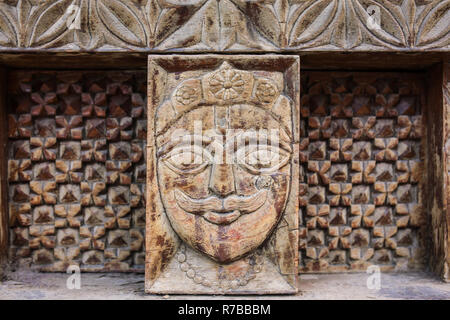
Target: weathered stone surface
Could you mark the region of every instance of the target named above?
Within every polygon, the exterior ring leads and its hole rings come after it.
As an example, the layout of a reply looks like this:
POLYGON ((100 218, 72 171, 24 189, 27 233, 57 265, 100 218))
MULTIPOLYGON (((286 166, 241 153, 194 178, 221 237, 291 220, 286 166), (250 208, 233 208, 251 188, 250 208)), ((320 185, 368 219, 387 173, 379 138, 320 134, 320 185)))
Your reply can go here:
POLYGON ((295 151, 299 141, 299 106, 298 102, 299 84, 299 60, 293 56, 229 56, 206 55, 197 57, 179 56, 149 56, 149 109, 147 177, 147 199, 151 205, 147 207, 147 250, 146 291, 156 293, 217 293, 236 294, 295 293, 298 257, 297 240, 298 216, 298 160, 295 151), (267 155, 265 159, 261 153, 264 149, 267 155))
POLYGON ((424 251, 418 255, 412 252, 425 249, 426 213, 423 209, 424 155, 422 150, 424 136, 422 118, 424 93, 420 77, 397 74, 391 77, 378 73, 337 73, 304 71, 302 75, 302 96, 301 145, 303 150, 300 158, 302 169, 299 201, 304 218, 299 238, 300 252, 299 272, 343 272, 364 270, 371 264, 379 264, 382 270, 420 269, 424 264, 424 251), (402 241, 406 233, 411 241, 402 241))
POLYGON ((11 105, 9 116, 10 129, 7 133, 10 140, 7 163, 9 188, 9 204, 10 248, 11 258, 45 271, 65 271, 70 264, 75 264, 88 271, 144 271, 144 239, 145 219, 143 212, 145 207, 145 154, 143 148, 146 138, 146 114, 143 110, 146 98, 145 72, 65 72, 18 72, 12 74, 9 89, 11 105))

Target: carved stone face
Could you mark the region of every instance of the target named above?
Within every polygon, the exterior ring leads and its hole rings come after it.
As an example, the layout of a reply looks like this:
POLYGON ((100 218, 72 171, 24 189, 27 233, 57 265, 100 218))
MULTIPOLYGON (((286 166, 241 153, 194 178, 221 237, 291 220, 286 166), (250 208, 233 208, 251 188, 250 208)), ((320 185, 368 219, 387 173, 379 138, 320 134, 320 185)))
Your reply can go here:
POLYGON ((290 150, 289 140, 281 138, 278 146, 260 145, 254 150, 244 144, 237 146, 239 139, 249 132, 264 128, 268 130, 280 130, 280 124, 268 111, 252 105, 241 104, 229 106, 204 106, 190 111, 177 121, 164 135, 172 138, 163 138, 166 142, 158 150, 158 176, 161 195, 166 212, 173 228, 182 239, 193 247, 219 262, 227 262, 235 260, 258 247, 267 237, 276 225, 283 212, 289 191, 290 179, 290 150), (179 139, 173 138, 173 132, 178 128, 187 128, 186 134, 179 139), (197 130, 191 124, 198 120, 202 120, 201 139, 197 130), (180 153, 189 160, 184 162, 179 159, 180 153), (191 141, 197 143, 197 148, 191 148, 191 141), (234 133, 226 135, 225 131, 234 133))
POLYGON ((170 101, 166 101, 159 109, 156 118, 156 153, 159 190, 164 208, 172 227, 183 241, 218 262, 225 263, 237 260, 258 247, 266 240, 282 216, 289 193, 291 180, 291 112, 289 99, 280 94, 283 80, 278 75, 258 74, 236 69, 224 62, 219 69, 200 78, 193 78, 182 81, 173 91, 170 101))

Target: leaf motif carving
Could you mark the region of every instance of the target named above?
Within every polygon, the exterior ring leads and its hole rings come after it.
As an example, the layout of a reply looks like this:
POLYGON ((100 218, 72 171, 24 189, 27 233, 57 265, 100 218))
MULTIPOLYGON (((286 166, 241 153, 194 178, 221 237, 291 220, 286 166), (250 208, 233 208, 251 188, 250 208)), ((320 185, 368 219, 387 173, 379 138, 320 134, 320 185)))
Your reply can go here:
POLYGON ((334 18, 338 7, 338 1, 332 0, 319 0, 305 10, 298 18, 292 30, 289 41, 290 45, 295 46, 315 39, 327 29, 334 18))
POLYGON ((0 32, 4 32, 8 33, 13 41, 13 46, 21 48, 30 46, 29 40, 31 36, 37 20, 39 17, 52 3, 47 2, 42 4, 38 1, 34 0, 18 0, 14 6, 3 3, 0 3, 0 13, 8 24, 1 27, 0 32))
POLYGON ((269 7, 271 6, 263 2, 255 1, 250 2, 241 0, 235 0, 231 2, 233 2, 239 9, 245 13, 247 18, 251 21, 262 34, 262 35, 274 44, 280 47, 281 43, 280 39, 281 31, 280 24, 276 15, 274 11, 269 7))
POLYGON ((147 43, 145 31, 137 16, 124 2, 116 0, 97 0, 97 10, 101 21, 106 28, 115 36, 124 42, 130 45, 140 47, 145 47, 147 43))
POLYGON ((429 45, 442 40, 450 42, 449 36, 450 32, 450 0, 445 0, 447 1, 442 1, 427 14, 419 28, 416 46, 422 46, 429 45))
POLYGON ((73 13, 68 9, 70 5, 74 5, 79 6, 79 0, 61 0, 53 3, 45 10, 42 13, 37 20, 32 30, 30 44, 32 46, 38 46, 52 41, 68 30, 68 22, 70 17, 73 13))
POLYGON ((333 24, 333 32, 332 36, 331 43, 341 48, 351 49, 360 45, 362 41, 362 34, 361 29, 358 22, 358 18, 356 18, 354 10, 350 2, 340 1, 338 10, 336 14, 336 18, 333 24))
POLYGON ((162 41, 170 36, 174 32, 184 25, 198 10, 201 7, 205 4, 206 0, 202 0, 201 2, 197 2, 192 4, 184 5, 180 5, 173 2, 168 2, 162 3, 163 10, 161 12, 158 18, 154 38, 154 44, 155 46, 159 45, 162 41))
POLYGON ((229 0, 221 0, 219 4, 220 20, 220 33, 219 50, 233 50, 237 48, 242 48, 263 49, 268 50, 268 48, 273 47, 273 44, 268 41, 255 30, 255 25, 251 23, 247 20, 245 15, 234 3, 229 0))
POLYGON ((18 36, 18 40, 19 46, 23 46, 26 44, 26 40, 28 28, 32 27, 33 25, 29 22, 30 15, 32 11, 32 4, 28 1, 30 0, 19 0, 18 4, 17 5, 17 22, 18 36))
POLYGON ((50 0, 0 0, 0 49, 4 50, 28 48, 95 51, 104 48, 123 50, 144 49, 149 51, 158 50, 181 49, 187 51, 227 51, 242 50, 259 51, 279 49, 330 50, 350 50, 367 49, 381 51, 404 49, 437 50, 448 49, 450 45, 450 0, 50 0), (371 28, 368 24, 368 6, 377 6, 381 14, 381 28, 371 28), (70 6, 78 9, 81 29, 69 27, 75 14, 70 6))
POLYGON ((409 34, 409 40, 410 44, 412 44, 412 40, 414 37, 416 31, 414 29, 414 24, 417 7, 415 1, 416 0, 406 0, 402 5, 402 10, 408 30, 409 34))
POLYGON ((402 28, 392 14, 385 7, 374 1, 370 0, 352 0, 355 11, 360 21, 360 25, 365 29, 370 36, 376 39, 385 45, 391 46, 404 47, 408 45, 403 32, 402 28), (372 5, 377 6, 380 10, 380 28, 369 28, 368 21, 372 18, 365 9, 372 5))
POLYGON ((208 1, 198 10, 188 22, 174 32, 171 36, 166 38, 157 48, 160 50, 166 50, 174 48, 188 48, 198 50, 242 50, 242 48, 251 48, 255 50, 269 50, 274 48, 273 44, 271 43, 257 31, 255 25, 246 20, 245 15, 234 3, 228 0, 221 0, 220 2, 212 1, 208 1))
POLYGON ((8 18, 0 11, 0 45, 5 46, 12 46, 16 45, 16 36, 17 36, 8 18))

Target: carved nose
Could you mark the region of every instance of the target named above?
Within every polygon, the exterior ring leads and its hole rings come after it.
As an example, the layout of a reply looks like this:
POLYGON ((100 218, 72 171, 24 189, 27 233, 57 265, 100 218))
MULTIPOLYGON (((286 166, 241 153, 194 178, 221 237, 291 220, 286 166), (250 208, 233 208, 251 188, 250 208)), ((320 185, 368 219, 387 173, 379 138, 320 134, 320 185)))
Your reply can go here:
POLYGON ((213 164, 211 171, 211 174, 209 187, 212 192, 220 196, 227 196, 235 191, 234 181, 234 177, 231 164, 213 164))

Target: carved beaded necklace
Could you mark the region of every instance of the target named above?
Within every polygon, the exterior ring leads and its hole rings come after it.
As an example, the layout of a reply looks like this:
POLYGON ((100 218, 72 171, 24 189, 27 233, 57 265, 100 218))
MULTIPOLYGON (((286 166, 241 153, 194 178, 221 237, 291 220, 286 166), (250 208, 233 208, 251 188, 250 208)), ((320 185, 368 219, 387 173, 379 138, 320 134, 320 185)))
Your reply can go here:
POLYGON ((231 280, 225 279, 219 279, 211 280, 200 274, 188 260, 186 249, 186 245, 182 244, 176 256, 180 269, 185 273, 187 277, 193 280, 197 284, 198 284, 215 289, 220 289, 225 290, 236 289, 240 286, 246 286, 251 280, 255 278, 257 273, 261 272, 264 260, 263 258, 262 251, 258 250, 247 258, 249 267, 245 275, 231 280))

